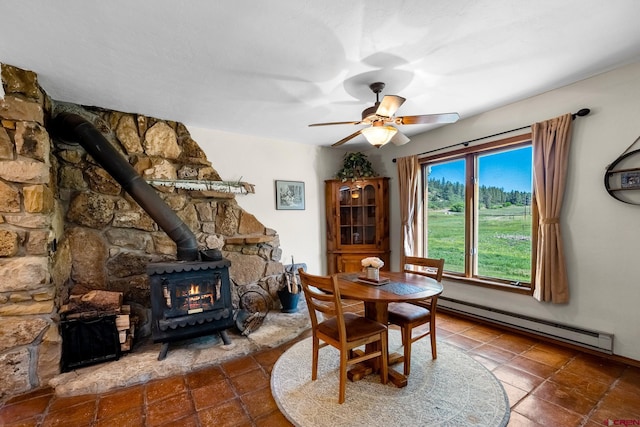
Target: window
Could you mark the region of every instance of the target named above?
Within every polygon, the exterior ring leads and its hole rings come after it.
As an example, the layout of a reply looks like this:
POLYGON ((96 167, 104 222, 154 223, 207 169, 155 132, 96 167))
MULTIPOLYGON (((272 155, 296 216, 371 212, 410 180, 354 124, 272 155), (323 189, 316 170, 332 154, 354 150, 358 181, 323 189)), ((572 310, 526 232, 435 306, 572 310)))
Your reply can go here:
POLYGON ((532 148, 529 134, 437 156, 422 159, 425 198, 424 239, 426 243, 424 256, 446 259, 445 270, 448 276, 455 277, 477 284, 504 286, 514 289, 530 289, 532 281, 533 243, 536 237, 532 225, 537 223, 533 207, 532 148))

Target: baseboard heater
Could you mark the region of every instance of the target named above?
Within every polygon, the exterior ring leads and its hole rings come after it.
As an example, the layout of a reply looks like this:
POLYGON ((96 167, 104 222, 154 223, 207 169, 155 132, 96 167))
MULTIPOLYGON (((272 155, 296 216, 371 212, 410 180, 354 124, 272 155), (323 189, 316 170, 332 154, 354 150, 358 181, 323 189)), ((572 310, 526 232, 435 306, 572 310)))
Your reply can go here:
POLYGON ((474 318, 543 336, 608 354, 613 354, 613 334, 583 329, 513 313, 445 297, 438 297, 438 308, 474 318))

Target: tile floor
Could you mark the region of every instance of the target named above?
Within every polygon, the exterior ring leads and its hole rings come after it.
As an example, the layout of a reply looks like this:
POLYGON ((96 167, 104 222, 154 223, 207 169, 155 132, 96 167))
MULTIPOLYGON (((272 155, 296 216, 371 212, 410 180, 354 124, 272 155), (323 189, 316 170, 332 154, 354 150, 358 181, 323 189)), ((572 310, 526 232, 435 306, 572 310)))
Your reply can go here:
MULTIPOLYGON (((0 409, 0 425, 8 427, 25 426, 115 426, 119 427, 134 426, 220 426, 286 426, 290 425, 279 411, 270 391, 270 372, 277 359, 292 343, 283 346, 244 357, 188 374, 150 382, 99 395, 87 395, 63 398, 55 396, 51 389, 42 389, 11 398, 0 409)), ((640 425, 640 368, 609 361, 602 358, 441 313, 437 325, 439 341, 457 346, 482 363, 501 380, 509 398, 512 410, 509 426, 581 426, 592 427, 606 425, 640 425)), ((362 303, 351 303, 351 311, 362 311, 362 303)))

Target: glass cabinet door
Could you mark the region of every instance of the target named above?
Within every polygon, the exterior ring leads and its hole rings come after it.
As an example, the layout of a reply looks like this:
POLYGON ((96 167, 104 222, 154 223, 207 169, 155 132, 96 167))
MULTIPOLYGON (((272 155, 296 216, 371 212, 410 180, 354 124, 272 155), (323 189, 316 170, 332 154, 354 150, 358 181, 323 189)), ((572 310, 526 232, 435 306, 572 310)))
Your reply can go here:
POLYGON ((377 240, 376 231, 376 198, 375 187, 370 184, 362 185, 355 183, 350 185, 346 184, 340 187, 339 191, 340 213, 340 245, 375 245, 377 240))

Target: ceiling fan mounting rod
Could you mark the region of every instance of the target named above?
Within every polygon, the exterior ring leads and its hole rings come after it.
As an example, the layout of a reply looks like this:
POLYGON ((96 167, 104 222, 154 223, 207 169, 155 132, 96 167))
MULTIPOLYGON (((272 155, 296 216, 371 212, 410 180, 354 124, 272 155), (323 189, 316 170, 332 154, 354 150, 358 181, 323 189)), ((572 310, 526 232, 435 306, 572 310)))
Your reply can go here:
POLYGON ((369 86, 372 91, 376 94, 376 104, 379 104, 379 93, 384 89, 385 85, 385 83, 381 82, 375 82, 369 85, 369 86))

